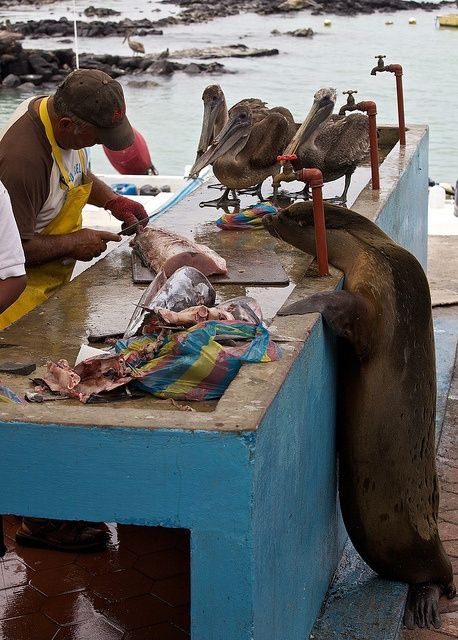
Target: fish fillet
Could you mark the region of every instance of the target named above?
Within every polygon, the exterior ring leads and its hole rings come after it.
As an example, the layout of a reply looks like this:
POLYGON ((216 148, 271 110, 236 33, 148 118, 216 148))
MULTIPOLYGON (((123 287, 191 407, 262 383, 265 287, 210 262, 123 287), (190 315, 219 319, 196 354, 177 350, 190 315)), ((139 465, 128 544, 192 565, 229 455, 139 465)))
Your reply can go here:
POLYGON ((148 227, 138 232, 131 243, 132 248, 139 256, 145 266, 156 272, 163 270, 168 278, 178 269, 184 266, 191 266, 197 269, 206 276, 213 274, 227 274, 226 261, 217 253, 205 245, 197 243, 177 234, 155 227, 148 227))

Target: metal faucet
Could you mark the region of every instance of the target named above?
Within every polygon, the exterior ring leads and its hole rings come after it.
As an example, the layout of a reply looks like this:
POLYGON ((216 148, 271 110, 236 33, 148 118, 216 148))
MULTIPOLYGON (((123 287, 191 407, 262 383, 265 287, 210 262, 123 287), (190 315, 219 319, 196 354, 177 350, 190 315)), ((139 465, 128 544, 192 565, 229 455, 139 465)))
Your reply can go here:
POLYGON ((356 90, 349 90, 347 91, 342 91, 343 95, 347 95, 348 96, 345 105, 342 106, 339 111, 339 115, 345 115, 346 111, 350 111, 355 110, 355 99, 352 95, 359 92, 356 90))
POLYGON ((377 72, 382 72, 387 70, 383 61, 383 59, 387 57, 384 55, 380 54, 375 56, 376 60, 378 57, 378 61, 377 66, 375 66, 371 71, 371 75, 375 76, 377 72))

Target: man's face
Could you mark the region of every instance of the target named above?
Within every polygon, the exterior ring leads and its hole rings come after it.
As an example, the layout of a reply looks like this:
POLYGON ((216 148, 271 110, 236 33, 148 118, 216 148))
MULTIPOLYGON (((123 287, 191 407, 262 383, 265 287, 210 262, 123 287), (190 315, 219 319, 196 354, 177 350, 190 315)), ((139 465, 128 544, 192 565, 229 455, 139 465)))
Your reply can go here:
POLYGON ((93 125, 84 122, 72 116, 63 116, 58 122, 58 131, 56 137, 59 146, 65 149, 72 149, 76 150, 96 145, 101 143, 98 134, 98 130, 93 125))

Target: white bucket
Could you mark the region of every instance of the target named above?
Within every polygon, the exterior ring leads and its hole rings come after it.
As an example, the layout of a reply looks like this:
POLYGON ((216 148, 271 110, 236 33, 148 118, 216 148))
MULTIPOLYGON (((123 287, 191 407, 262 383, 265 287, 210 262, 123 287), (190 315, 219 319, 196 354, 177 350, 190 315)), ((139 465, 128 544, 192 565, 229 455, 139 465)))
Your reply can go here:
POLYGON ((446 193, 443 187, 439 185, 433 185, 429 190, 429 206, 435 208, 443 208, 445 204, 446 197, 446 193))

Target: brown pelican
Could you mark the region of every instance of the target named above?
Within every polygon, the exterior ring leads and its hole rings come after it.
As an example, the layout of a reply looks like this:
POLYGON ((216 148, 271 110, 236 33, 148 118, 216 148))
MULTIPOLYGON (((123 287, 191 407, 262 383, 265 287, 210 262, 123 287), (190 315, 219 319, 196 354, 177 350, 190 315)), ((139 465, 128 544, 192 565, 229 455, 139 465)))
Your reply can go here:
POLYGON ((367 156, 369 149, 368 117, 362 114, 340 115, 331 115, 336 101, 336 91, 332 88, 322 88, 315 93, 312 107, 303 123, 299 128, 284 153, 285 155, 296 154, 298 159, 292 162, 294 169, 309 168, 317 168, 321 170, 324 182, 331 182, 345 175, 345 185, 341 196, 334 199, 336 201, 345 202, 352 175, 360 162, 367 156))
POLYGON ((261 199, 260 186, 267 177, 275 175, 279 170, 277 159, 293 136, 296 128, 292 114, 284 107, 267 108, 263 102, 257 99, 244 99, 229 110, 227 123, 214 140, 210 147, 198 157, 190 172, 190 176, 196 176, 207 164, 212 164, 214 176, 226 187, 226 192, 218 201, 206 203, 219 205, 228 202, 229 191, 241 190, 256 186, 261 199))
POLYGON ((136 54, 144 54, 145 50, 144 46, 141 42, 137 41, 131 39, 131 34, 127 33, 123 40, 123 43, 127 40, 128 45, 135 55, 136 54))
POLYGON ((198 145, 196 157, 196 162, 214 141, 219 132, 224 128, 228 118, 228 111, 225 96, 220 86, 216 84, 205 87, 202 96, 204 105, 204 109, 201 133, 198 145))

